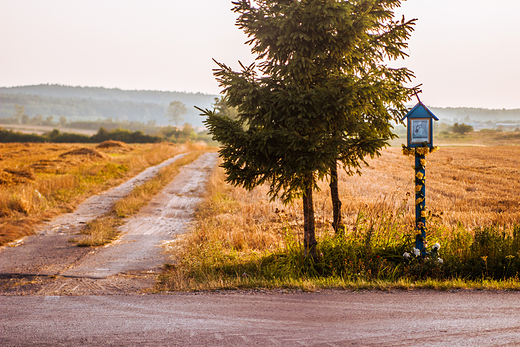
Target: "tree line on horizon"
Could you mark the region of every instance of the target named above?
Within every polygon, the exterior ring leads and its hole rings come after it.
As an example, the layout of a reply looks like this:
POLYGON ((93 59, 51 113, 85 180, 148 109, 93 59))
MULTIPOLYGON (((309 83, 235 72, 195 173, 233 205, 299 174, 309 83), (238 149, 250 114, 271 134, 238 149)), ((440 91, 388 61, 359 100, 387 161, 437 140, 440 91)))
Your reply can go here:
POLYGON ((43 143, 47 142, 52 143, 99 143, 109 140, 119 141, 127 143, 155 143, 165 141, 176 143, 183 143, 187 141, 196 142, 202 141, 210 144, 214 144, 210 136, 204 132, 197 133, 193 127, 187 123, 182 127, 167 126, 165 127, 155 128, 154 134, 146 134, 139 130, 133 131, 119 127, 112 129, 108 129, 104 127, 100 127, 96 134, 90 136, 82 134, 62 132, 58 129, 54 129, 41 135, 33 134, 28 134, 0 128, 0 143, 43 143))
MULTIPOLYGON (((171 103, 177 101, 183 103, 186 107, 184 121, 196 127, 201 126, 203 120, 194 106, 209 107, 216 96, 203 94, 144 91, 120 91, 114 95, 113 91, 109 89, 97 88, 94 97, 87 93, 47 93, 45 89, 53 86, 35 86, 26 90, 22 87, 9 89, 0 87, 0 122, 13 117, 16 105, 24 106, 26 113, 31 117, 41 116, 45 119, 52 115, 56 120, 62 116, 71 121, 91 121, 110 118, 118 120, 148 122, 154 122, 159 125, 167 125, 168 121, 165 116, 171 103)), ((79 87, 68 87, 60 86, 60 90, 71 90, 75 92, 79 87)))
MULTIPOLYGON (((112 119, 116 122, 129 122, 154 123, 160 125, 168 124, 166 116, 170 103, 178 101, 187 106, 183 121, 188 123, 195 127, 202 126, 204 120, 194 106, 202 108, 209 108, 217 96, 213 95, 198 93, 168 92, 156 91, 111 89, 100 87, 76 87, 57 85, 37 85, 6 88, 0 86, 0 123, 8 122, 14 115, 16 105, 24 106, 25 110, 30 118, 41 117, 40 124, 46 122, 49 117, 53 117, 54 122, 63 116, 69 122, 97 121, 101 119, 107 120, 112 119)), ((441 120, 468 124, 467 118, 477 121, 520 121, 520 109, 489 109, 465 107, 453 108, 429 107, 441 120)))

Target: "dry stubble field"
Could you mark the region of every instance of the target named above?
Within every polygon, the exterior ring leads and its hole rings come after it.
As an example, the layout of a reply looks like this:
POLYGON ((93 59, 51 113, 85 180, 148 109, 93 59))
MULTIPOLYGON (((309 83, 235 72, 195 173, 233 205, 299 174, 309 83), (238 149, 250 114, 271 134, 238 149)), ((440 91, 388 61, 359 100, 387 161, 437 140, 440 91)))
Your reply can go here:
MULTIPOLYGON (((437 151, 427 156, 426 179, 426 208, 434 214, 427 223, 435 223, 435 230, 450 233, 460 227, 470 231, 476 228, 495 225, 508 228, 520 222, 520 146, 496 146, 492 147, 442 147, 437 151)), ((209 186, 208 199, 199 211, 199 223, 193 240, 186 241, 193 246, 215 238, 238 251, 274 249, 285 242, 284 226, 289 225, 301 242, 303 235, 303 218, 300 200, 285 206, 278 200, 270 203, 266 194, 269 187, 261 186, 248 193, 242 188, 232 187, 224 183, 225 175, 220 168, 214 173, 209 186)), ((343 219, 348 232, 354 232, 361 219, 362 225, 377 223, 376 229, 383 231, 386 223, 400 223, 408 229, 413 229, 415 212, 414 195, 414 158, 403 155, 400 148, 383 149, 381 157, 368 160, 369 166, 362 169, 362 175, 348 176, 340 170, 339 185, 343 219)), ((316 226, 318 236, 331 231, 332 211, 328 182, 321 182, 321 191, 314 194, 316 226)))
MULTIPOLYGON (((492 225, 507 225, 520 222, 520 146, 501 147, 442 147, 437 151, 427 156, 426 177, 426 207, 435 214, 440 215, 443 224, 453 226, 460 222, 468 228, 492 225)), ((371 207, 381 204, 387 207, 389 211, 395 211, 405 200, 408 213, 412 219, 414 207, 413 197, 406 194, 414 191, 414 158, 403 156, 399 148, 391 148, 384 151, 381 157, 369 161, 370 167, 363 169, 363 176, 341 177, 346 212, 351 216, 365 204, 371 207)))
POLYGON ((35 224, 48 219, 55 215, 66 212, 70 212, 82 201, 91 196, 121 183, 150 166, 155 165, 177 154, 191 150, 185 145, 177 145, 165 143, 157 144, 135 144, 129 145, 112 140, 101 144, 38 144, 16 143, 0 144, 0 245, 30 234, 35 224))

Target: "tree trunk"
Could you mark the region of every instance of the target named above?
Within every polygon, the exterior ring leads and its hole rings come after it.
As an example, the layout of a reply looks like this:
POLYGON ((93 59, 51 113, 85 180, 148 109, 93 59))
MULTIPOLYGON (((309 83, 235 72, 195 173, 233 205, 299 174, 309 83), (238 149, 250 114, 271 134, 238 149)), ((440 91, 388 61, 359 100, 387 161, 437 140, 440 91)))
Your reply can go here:
POLYGON ((333 210, 333 221, 332 226, 336 234, 337 234, 343 231, 341 220, 341 208, 342 204, 339 198, 338 181, 337 162, 331 167, 330 180, 330 185, 331 195, 333 210))
POLYGON ((305 250, 304 255, 309 256, 313 259, 317 259, 316 247, 317 243, 315 235, 314 213, 313 204, 312 190, 312 186, 309 186, 305 191, 303 197, 304 224, 304 246, 305 250))

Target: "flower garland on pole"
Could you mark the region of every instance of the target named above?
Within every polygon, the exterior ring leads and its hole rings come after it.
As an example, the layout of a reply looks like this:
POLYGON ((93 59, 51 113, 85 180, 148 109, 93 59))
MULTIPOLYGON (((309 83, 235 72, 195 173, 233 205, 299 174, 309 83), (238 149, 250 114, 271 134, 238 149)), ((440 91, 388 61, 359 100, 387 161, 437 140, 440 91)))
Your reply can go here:
POLYGON ((415 156, 415 215, 416 229, 421 233, 416 236, 416 243, 415 248, 419 250, 422 256, 427 256, 425 240, 426 238, 426 233, 425 229, 426 225, 426 218, 427 214, 425 200, 425 179, 426 155, 435 151, 440 147, 437 146, 433 147, 429 147, 425 144, 424 146, 411 148, 406 146, 403 143, 402 148, 403 154, 409 156, 415 156))

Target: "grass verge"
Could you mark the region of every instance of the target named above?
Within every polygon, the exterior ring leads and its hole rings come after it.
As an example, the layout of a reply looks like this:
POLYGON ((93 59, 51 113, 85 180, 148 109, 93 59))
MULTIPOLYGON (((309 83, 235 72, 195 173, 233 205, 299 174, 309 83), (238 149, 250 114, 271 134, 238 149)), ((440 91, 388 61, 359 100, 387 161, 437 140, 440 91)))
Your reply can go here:
POLYGON ((123 224, 123 219, 136 213, 144 206, 179 173, 181 167, 186 165, 196 160, 202 153, 202 151, 193 151, 170 165, 159 170, 158 174, 150 180, 134 188, 131 193, 116 202, 110 212, 88 223, 82 233, 85 237, 80 240, 73 240, 81 247, 93 247, 106 245, 116 239, 119 235, 118 227, 123 224))
POLYGON ((469 230, 459 223, 454 226, 443 224, 433 215, 428 222, 429 245, 440 243, 440 249, 430 246, 427 259, 413 255, 415 235, 413 227, 405 216, 405 204, 390 213, 383 205, 380 209, 360 210, 353 225, 340 235, 334 235, 323 221, 318 229, 318 259, 313 261, 303 256, 301 219, 299 206, 284 206, 278 203, 268 203, 263 188, 248 192, 225 184, 223 172, 218 169, 210 179, 207 196, 197 211, 197 223, 192 232, 178 239, 171 247, 172 262, 158 279, 157 286, 158 291, 184 291, 229 289, 278 288, 299 289, 311 291, 319 289, 378 289, 382 290, 397 289, 497 289, 520 290, 520 222, 504 226, 490 225, 469 230))

